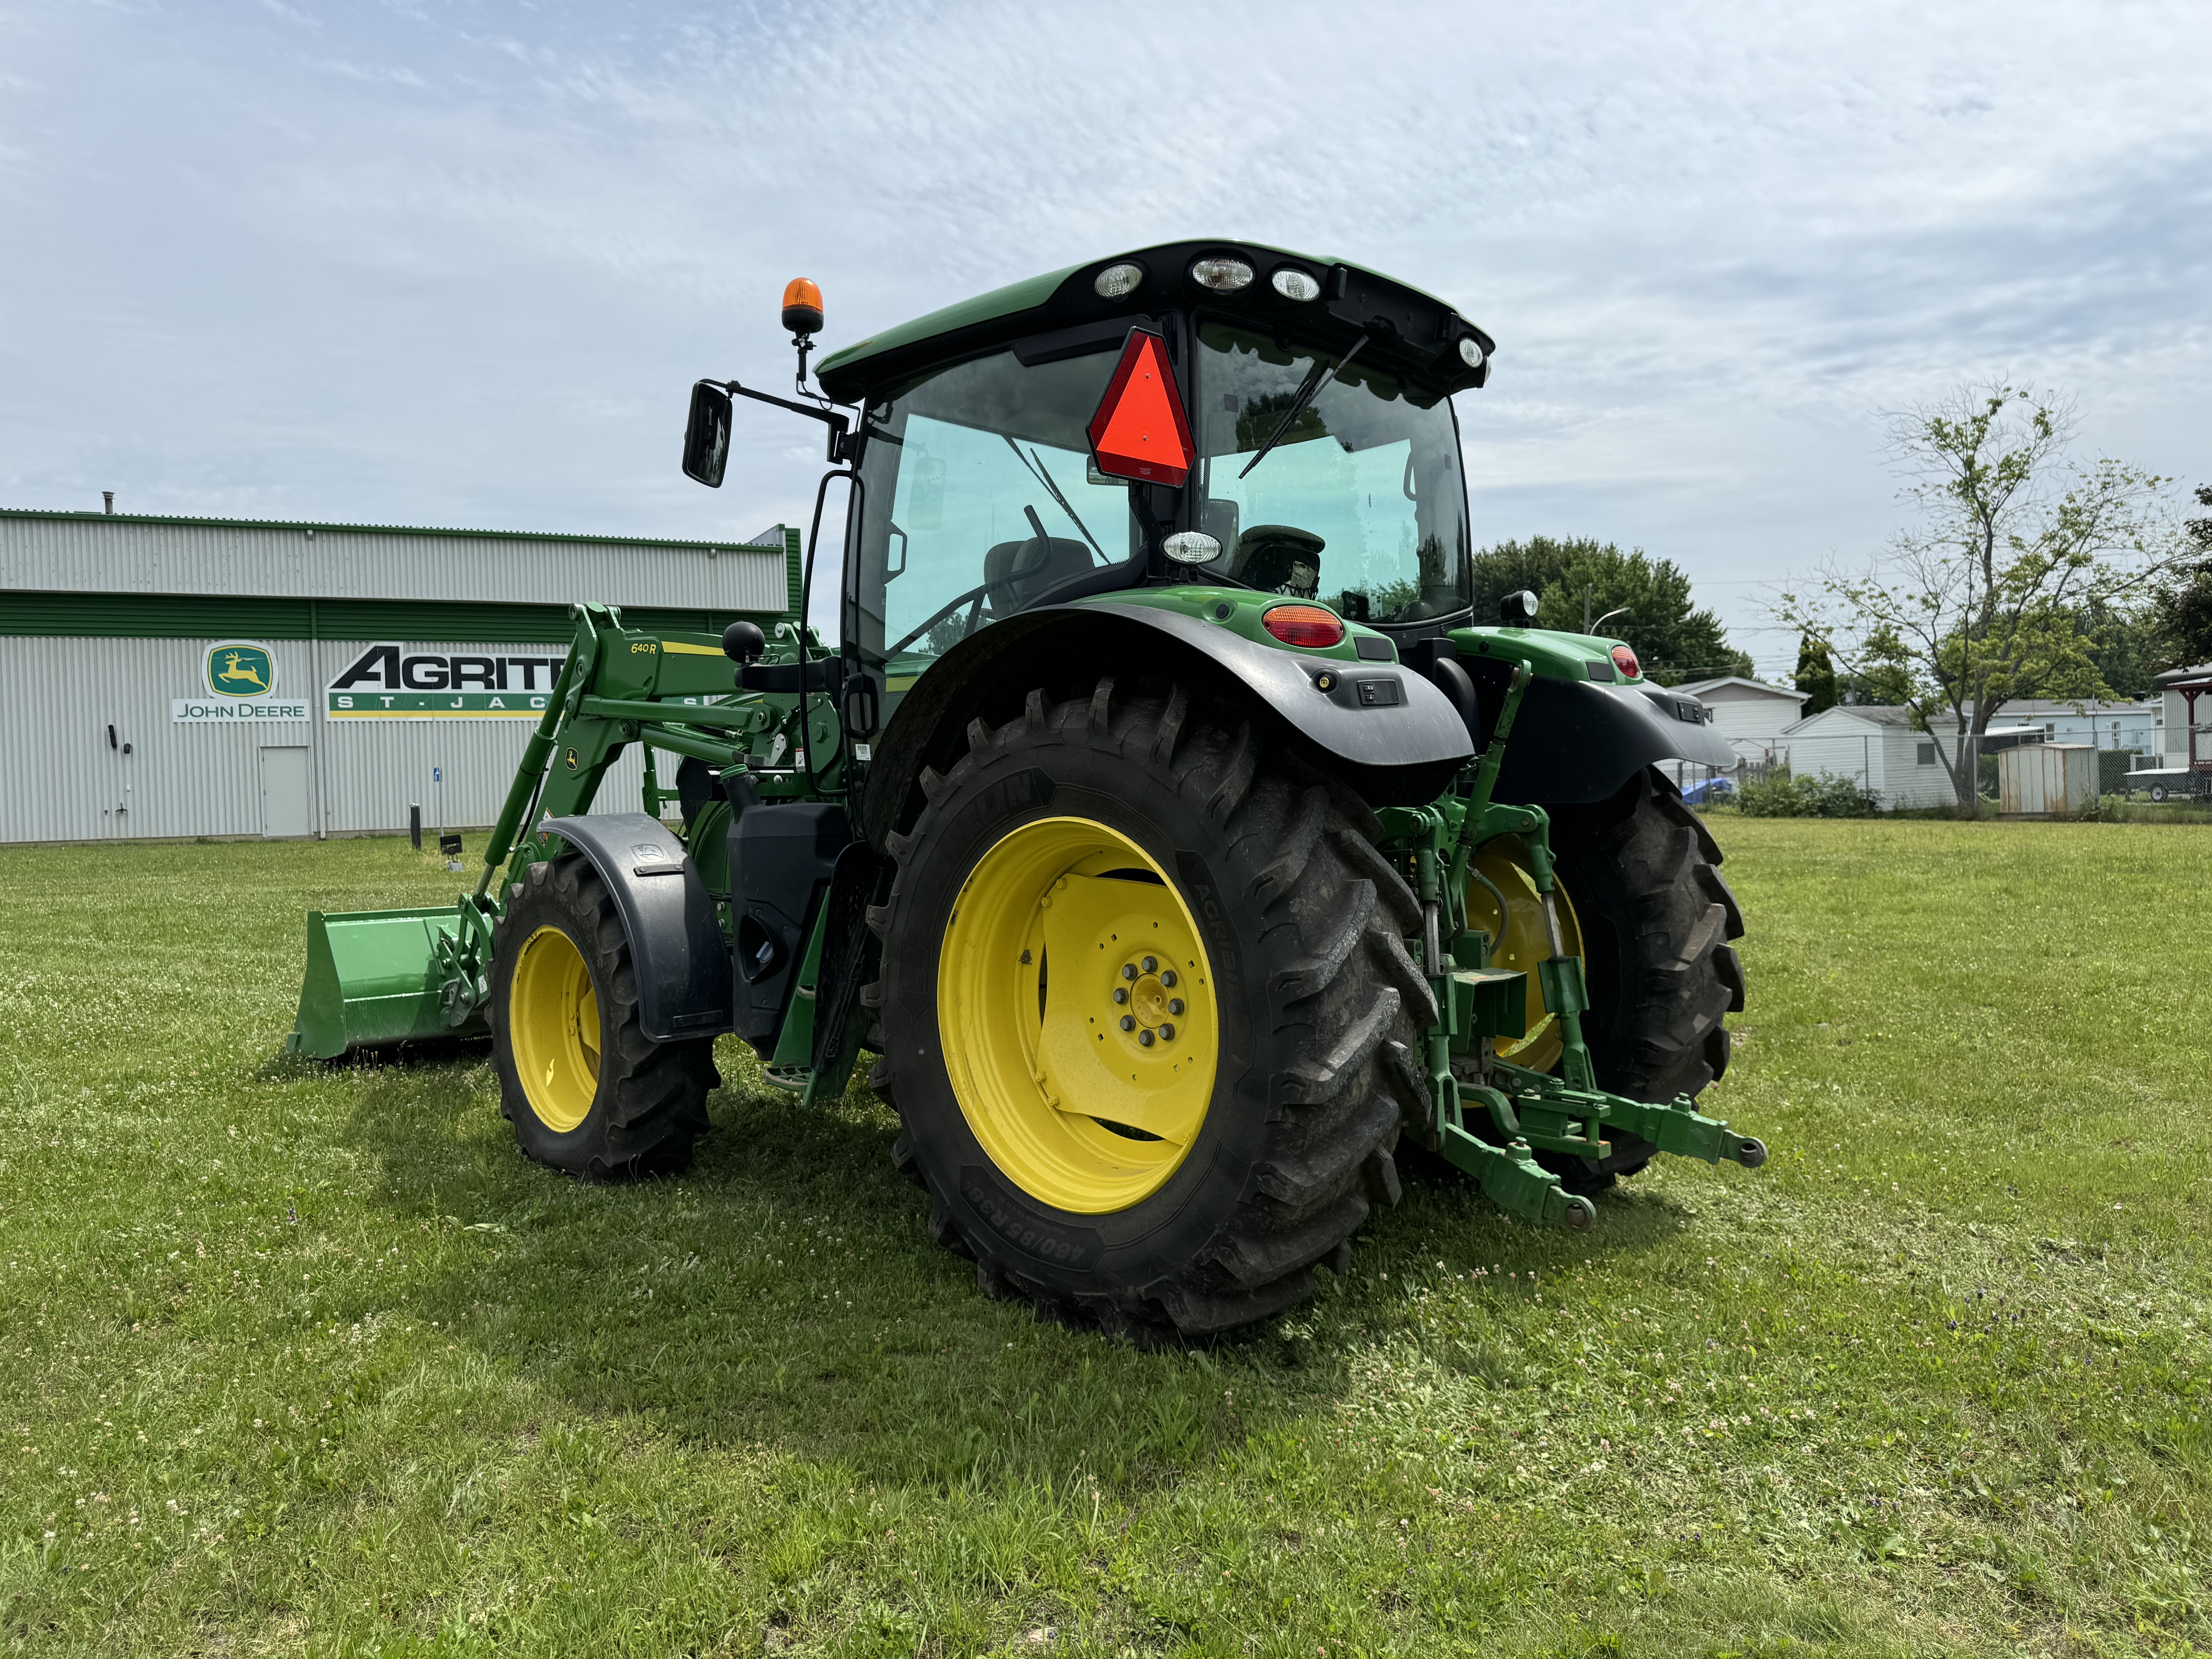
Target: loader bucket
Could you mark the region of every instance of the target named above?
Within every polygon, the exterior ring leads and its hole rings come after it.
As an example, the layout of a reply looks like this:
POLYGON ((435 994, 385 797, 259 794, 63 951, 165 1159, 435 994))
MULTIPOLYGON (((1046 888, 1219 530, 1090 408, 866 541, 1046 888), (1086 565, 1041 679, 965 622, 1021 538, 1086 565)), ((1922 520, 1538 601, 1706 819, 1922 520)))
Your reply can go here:
POLYGON ((487 1029, 479 1012, 456 1026, 448 1024, 441 995, 440 936, 453 937, 461 924, 456 906, 328 915, 309 912, 307 973, 295 1030, 287 1039, 287 1049, 313 1058, 331 1060, 356 1048, 441 1037, 482 1036, 487 1029))

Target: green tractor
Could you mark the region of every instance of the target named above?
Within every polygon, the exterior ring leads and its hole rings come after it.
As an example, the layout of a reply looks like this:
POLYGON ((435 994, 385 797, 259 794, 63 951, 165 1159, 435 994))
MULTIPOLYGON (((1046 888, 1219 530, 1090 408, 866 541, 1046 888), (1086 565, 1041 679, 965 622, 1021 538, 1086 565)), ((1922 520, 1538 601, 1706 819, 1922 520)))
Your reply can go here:
POLYGON ((1443 302, 1358 266, 1240 242, 1161 245, 1034 278, 883 332, 805 367, 823 313, 811 283, 793 283, 782 314, 799 355, 793 398, 704 380, 693 387, 684 471, 718 487, 739 395, 823 423, 830 456, 804 557, 811 592, 829 489, 848 492, 834 647, 793 616, 709 638, 628 628, 612 606, 578 605, 574 643, 486 849, 483 879, 452 909, 311 917, 309 973, 293 1047, 308 1054, 488 1028, 507 1115, 530 1157, 591 1179, 678 1169, 706 1126, 718 1035, 750 1042, 771 1079, 815 1100, 840 1097, 860 1059, 902 1123, 892 1156, 927 1195, 932 1236, 975 1261, 981 1284, 1144 1340, 1209 1337, 1279 1313, 1308 1295, 1376 1206, 1396 1201, 1407 1139, 1530 1223, 1589 1227, 1594 1195, 1663 1152, 1759 1166, 1765 1149, 1693 1105, 1729 1061, 1723 1015, 1742 1006, 1739 915, 1712 840, 1661 763, 1732 762, 1698 701, 1649 683, 1623 642, 1534 628, 1534 596, 1513 595, 1495 625, 1471 615, 1471 542, 1454 395, 1486 384, 1494 343, 1443 302), (641 811, 593 811, 605 769, 630 744, 646 750, 641 811))

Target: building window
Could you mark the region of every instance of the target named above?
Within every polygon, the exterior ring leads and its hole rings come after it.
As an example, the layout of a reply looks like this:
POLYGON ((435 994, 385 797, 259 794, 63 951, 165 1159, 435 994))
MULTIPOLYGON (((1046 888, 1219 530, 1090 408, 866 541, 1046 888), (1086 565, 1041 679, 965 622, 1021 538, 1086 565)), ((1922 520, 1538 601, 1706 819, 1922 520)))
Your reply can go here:
POLYGON ((1933 766, 1937 763, 1936 745, 1932 742, 1923 742, 1917 744, 1917 763, 1923 766, 1933 766))

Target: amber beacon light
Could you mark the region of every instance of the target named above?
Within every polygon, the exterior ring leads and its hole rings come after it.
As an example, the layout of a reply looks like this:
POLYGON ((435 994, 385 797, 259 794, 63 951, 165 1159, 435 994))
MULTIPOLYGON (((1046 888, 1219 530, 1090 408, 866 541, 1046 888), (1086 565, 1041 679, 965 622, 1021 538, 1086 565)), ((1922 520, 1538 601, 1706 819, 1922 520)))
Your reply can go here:
POLYGON ((821 331, 824 321, 823 301, 819 286, 811 278, 797 277, 788 283, 782 295, 781 325, 794 336, 810 336, 821 331))

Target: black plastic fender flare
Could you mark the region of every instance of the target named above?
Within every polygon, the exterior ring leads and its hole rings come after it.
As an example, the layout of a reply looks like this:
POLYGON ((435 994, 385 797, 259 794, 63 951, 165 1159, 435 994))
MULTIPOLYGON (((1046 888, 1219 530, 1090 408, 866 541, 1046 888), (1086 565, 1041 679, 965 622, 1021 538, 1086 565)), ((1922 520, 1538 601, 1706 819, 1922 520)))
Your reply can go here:
POLYGON ((927 669, 896 711, 875 746, 860 817, 863 833, 876 848, 918 805, 916 781, 924 765, 950 766, 971 719, 1013 719, 1030 688, 1124 671, 1152 678, 1194 679, 1240 698, 1254 718, 1271 720, 1283 740, 1345 781, 1372 805, 1418 805, 1433 799, 1474 751, 1462 714, 1425 675, 1401 663, 1330 658, 1262 645, 1182 612, 1109 600, 1043 607, 999 622, 963 640, 927 669), (1393 691, 1361 697, 1360 683, 1388 683, 1393 691), (1316 678, 1325 669, 1334 678, 1334 689, 1323 691, 1316 678))
MULTIPOLYGON (((1705 708, 1697 700, 1657 688, 1574 683, 1539 677, 1530 684, 1515 720, 1497 787, 1497 799, 1520 804, 1589 804, 1609 799, 1634 773, 1657 763, 1681 761, 1733 770, 1739 757, 1706 720, 1705 708)), ((1459 659, 1475 682, 1485 720, 1493 720, 1504 696, 1507 672, 1503 665, 1459 659)))
POLYGON ((639 991, 641 1026, 646 1037, 659 1042, 709 1036, 733 1028, 733 983, 730 950, 719 925, 714 901, 680 841, 659 820, 641 812, 582 815, 545 819, 543 830, 587 859, 610 890, 627 937, 639 991))

